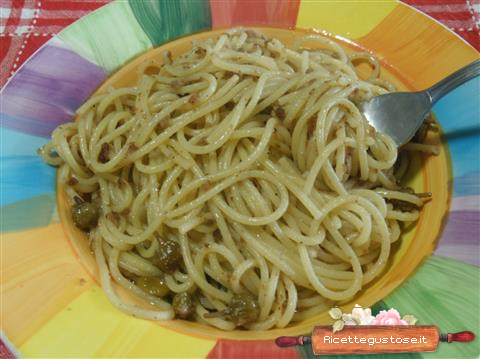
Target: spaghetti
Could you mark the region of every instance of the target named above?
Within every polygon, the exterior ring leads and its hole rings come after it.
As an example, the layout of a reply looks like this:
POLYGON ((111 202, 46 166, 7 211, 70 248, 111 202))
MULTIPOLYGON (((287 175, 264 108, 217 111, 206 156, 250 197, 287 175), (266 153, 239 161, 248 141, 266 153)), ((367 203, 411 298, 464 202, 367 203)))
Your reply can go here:
MULTIPOLYGON (((120 309, 139 317, 161 320, 177 317, 195 320, 226 330, 240 326, 252 330, 266 330, 273 327, 284 327, 323 311, 335 302, 349 299, 380 274, 388 261, 392 244, 401 235, 401 223, 417 220, 422 201, 418 196, 401 188, 393 174, 398 151, 391 138, 374 130, 360 114, 357 104, 363 100, 393 90, 393 86, 380 78, 380 64, 371 54, 362 53, 348 54, 329 38, 313 35, 301 39, 291 48, 252 30, 234 29, 213 40, 194 43, 190 51, 175 58, 166 52, 162 64, 147 62, 140 69, 139 81, 135 87, 114 89, 93 97, 77 110, 77 122, 60 125, 52 134, 52 141, 40 150, 47 163, 59 166, 59 178, 71 202, 74 222, 88 233, 93 246, 103 288, 111 302, 120 309), (125 302, 116 294, 112 280, 150 303, 150 307, 140 307, 125 302), (367 62, 373 69, 369 79, 360 79, 354 64, 358 62, 367 62)), ((406 161, 399 161, 398 170, 405 173, 406 161)))

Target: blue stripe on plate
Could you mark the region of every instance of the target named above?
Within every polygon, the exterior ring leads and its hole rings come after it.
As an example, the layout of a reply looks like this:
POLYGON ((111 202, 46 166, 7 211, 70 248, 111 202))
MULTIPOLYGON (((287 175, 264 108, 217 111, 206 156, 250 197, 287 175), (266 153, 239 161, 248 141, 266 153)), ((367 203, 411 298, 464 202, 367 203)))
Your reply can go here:
POLYGON ((435 104, 434 109, 442 126, 445 133, 450 134, 455 132, 468 130, 473 128, 480 129, 480 76, 462 85, 441 99, 435 104))
POLYGON ((0 163, 0 172, 2 176, 0 180, 0 187, 2 194, 0 201, 0 206, 4 206, 15 202, 44 194, 54 194, 55 186, 55 172, 54 168, 47 166, 39 156, 4 156, 0 163))
POLYGON ((49 139, 42 137, 31 135, 6 128, 0 128, 1 137, 0 148, 0 153, 2 157, 7 156, 31 156, 35 155, 38 148, 47 143, 48 143, 49 139))
POLYGON ((55 169, 45 163, 36 153, 38 148, 49 141, 45 138, 31 135, 6 128, 0 128, 0 171, 1 175, 0 182, 0 202, 2 213, 0 220, 0 231, 24 230, 30 228, 48 225, 52 217, 55 207, 55 169))
POLYGON ((445 137, 448 143, 452 158, 454 182, 453 192, 454 196, 476 195, 480 194, 480 161, 479 157, 480 151, 480 78, 476 78, 464 84, 453 91, 440 100, 434 107, 434 111, 443 129, 445 137))

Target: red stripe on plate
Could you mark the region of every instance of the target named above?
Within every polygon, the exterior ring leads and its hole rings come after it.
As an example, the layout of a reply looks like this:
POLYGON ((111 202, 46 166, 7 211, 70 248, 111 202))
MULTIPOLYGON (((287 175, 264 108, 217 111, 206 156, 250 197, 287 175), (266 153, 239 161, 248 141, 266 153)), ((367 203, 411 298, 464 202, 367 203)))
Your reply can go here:
POLYGON ((421 5, 440 5, 444 6, 452 4, 465 4, 467 0, 402 0, 405 2, 414 6, 421 5))
POLYGON ((280 348, 275 344, 274 340, 268 341, 245 341, 223 340, 218 340, 212 351, 208 354, 207 359, 236 358, 263 359, 299 359, 300 357, 299 353, 294 347, 286 348, 280 348))
POLYGON ((212 19, 212 28, 246 25, 265 25, 279 27, 294 27, 296 23, 300 0, 266 0, 248 1, 236 0, 226 1, 210 0, 212 19))

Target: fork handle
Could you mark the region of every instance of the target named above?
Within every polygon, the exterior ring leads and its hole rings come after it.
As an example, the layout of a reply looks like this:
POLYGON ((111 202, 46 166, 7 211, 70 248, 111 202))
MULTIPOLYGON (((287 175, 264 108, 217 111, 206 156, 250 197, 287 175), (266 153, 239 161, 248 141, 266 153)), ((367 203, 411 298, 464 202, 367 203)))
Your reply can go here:
POLYGON ((434 104, 447 93, 464 83, 473 78, 480 75, 480 59, 478 59, 473 62, 450 75, 433 86, 426 90, 430 98, 432 105, 434 104))

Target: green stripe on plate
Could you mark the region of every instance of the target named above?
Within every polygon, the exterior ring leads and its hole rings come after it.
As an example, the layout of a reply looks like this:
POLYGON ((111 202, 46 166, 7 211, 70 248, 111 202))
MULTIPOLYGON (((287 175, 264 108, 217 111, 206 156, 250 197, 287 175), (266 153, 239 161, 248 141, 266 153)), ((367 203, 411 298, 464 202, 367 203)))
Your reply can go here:
MULTIPOLYGON (((462 331, 472 331, 476 336, 480 335, 480 268, 475 266, 438 256, 430 256, 416 274, 384 300, 377 303, 372 309, 372 314, 377 315, 380 310, 397 309, 401 315, 412 314, 419 318, 418 325, 437 325, 441 333, 454 333, 462 331)), ((480 354, 480 347, 477 337, 472 343, 440 343, 436 352, 423 353, 375 354, 368 355, 326 356, 330 359, 386 359, 390 358, 401 359, 416 359, 471 358, 478 358, 480 354)), ((317 358, 312 351, 311 345, 297 348, 302 358, 317 358)))
POLYGON ((152 43, 156 46, 183 35, 210 29, 211 27, 211 18, 210 5, 208 0, 179 0, 175 1, 153 0, 147 1, 129 0, 130 6, 135 16, 152 43))
POLYGON ((114 71, 135 56, 152 47, 152 43, 139 25, 128 3, 124 1, 119 0, 111 3, 86 16, 69 26, 58 35, 61 40, 71 49, 83 57, 105 69, 107 73, 114 71))
MULTIPOLYGON (((418 325, 437 325, 441 333, 454 333, 462 331, 472 331, 476 336, 480 335, 480 267, 437 256, 431 256, 415 275, 391 295, 384 300, 388 307, 396 308, 402 315, 412 314, 419 318, 418 325)), ((428 353, 422 353, 422 358, 478 358, 480 354, 480 347, 478 338, 469 343, 440 343, 436 352, 428 353)))

